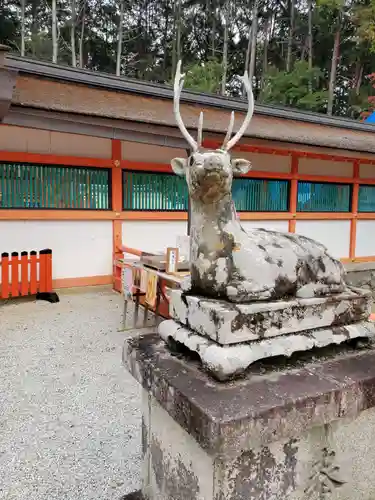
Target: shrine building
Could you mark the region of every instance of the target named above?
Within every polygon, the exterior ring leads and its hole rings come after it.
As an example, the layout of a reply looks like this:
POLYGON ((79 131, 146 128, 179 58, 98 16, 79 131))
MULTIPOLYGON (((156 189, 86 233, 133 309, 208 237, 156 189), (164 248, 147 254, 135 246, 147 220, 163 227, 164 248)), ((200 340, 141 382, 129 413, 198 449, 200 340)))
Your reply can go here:
MULTIPOLYGON (((108 284, 113 283, 113 259, 127 247, 148 252, 163 252, 169 246, 175 246, 177 236, 187 234, 188 196, 185 180, 172 174, 170 160, 175 157, 186 157, 186 144, 174 122, 171 87, 41 62, 9 55, 2 50, 0 56, 0 254, 50 248, 53 252, 53 283, 55 288, 108 284)), ((234 179, 233 194, 238 214, 245 229, 256 227, 300 233, 324 243, 331 254, 347 263, 375 263, 375 130, 373 125, 351 120, 268 106, 258 105, 246 134, 231 154, 249 159, 253 168, 246 176, 234 179)), ((243 119, 248 105, 244 101, 185 91, 181 95, 181 112, 188 129, 195 136, 199 112, 204 111, 204 145, 209 148, 220 147, 233 109, 236 113, 235 131, 243 119)))

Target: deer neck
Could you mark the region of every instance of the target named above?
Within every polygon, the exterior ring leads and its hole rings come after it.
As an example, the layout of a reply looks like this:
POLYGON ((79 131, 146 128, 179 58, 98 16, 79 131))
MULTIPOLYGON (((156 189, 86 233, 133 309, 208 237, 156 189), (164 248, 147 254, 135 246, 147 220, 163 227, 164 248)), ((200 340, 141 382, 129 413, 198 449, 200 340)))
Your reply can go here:
POLYGON ((224 228, 231 224, 238 224, 236 213, 231 194, 227 194, 217 202, 210 204, 205 204, 196 200, 191 200, 191 222, 190 226, 191 246, 191 256, 192 260, 196 259, 201 252, 208 253, 214 255, 221 247, 224 232, 224 228))

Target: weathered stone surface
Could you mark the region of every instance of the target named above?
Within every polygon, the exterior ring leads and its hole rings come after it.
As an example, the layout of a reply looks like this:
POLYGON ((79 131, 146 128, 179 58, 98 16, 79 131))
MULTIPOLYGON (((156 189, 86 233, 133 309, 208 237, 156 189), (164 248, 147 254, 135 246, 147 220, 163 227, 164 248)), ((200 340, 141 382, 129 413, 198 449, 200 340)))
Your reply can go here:
POLYGON ((344 476, 345 482, 337 491, 331 478, 330 485, 333 495, 329 498, 343 500, 355 500, 359 499, 368 500, 372 500, 375 496, 375 477, 374 473, 375 461, 375 448, 372 444, 375 438, 375 411, 372 407, 371 409, 363 412, 355 419, 342 420, 335 422, 328 426, 327 433, 328 449, 335 449, 335 464, 339 466, 344 476))
POLYGON ((292 438, 312 427, 326 424, 341 417, 355 417, 361 411, 375 406, 375 350, 356 351, 320 362, 307 362, 301 367, 272 371, 260 376, 250 372, 245 378, 224 384, 214 380, 194 363, 172 354, 158 334, 149 334, 138 338, 130 339, 125 343, 123 353, 124 363, 135 378, 150 393, 178 424, 190 433, 203 448, 215 452, 229 453, 238 447, 247 448, 249 441, 255 446, 263 446, 272 441, 292 438))
POLYGON ((158 331, 161 337, 168 343, 171 339, 184 345, 191 351, 199 356, 204 368, 216 378, 222 381, 241 374, 253 363, 260 360, 280 356, 290 356, 296 352, 309 350, 315 347, 323 347, 333 344, 339 344, 348 340, 360 337, 371 338, 375 336, 375 324, 366 321, 344 326, 309 330, 298 333, 243 343, 224 345, 218 343, 200 335, 172 320, 166 320, 159 324, 158 331))
MULTIPOLYGON (((275 300, 290 297, 308 298, 328 295, 345 291, 343 264, 330 256, 324 246, 304 236, 288 233, 280 233, 263 229, 253 229, 246 234, 236 216, 230 193, 230 182, 227 189, 216 204, 207 205, 192 198, 191 239, 191 293, 214 298, 220 298, 234 302, 243 303, 259 300, 275 300)), ((219 177, 224 176, 231 177, 225 166, 220 164, 215 167, 215 174, 219 177)), ((205 175, 211 175, 208 168, 205 175)), ((219 189, 215 185, 211 189, 219 189)))
POLYGON ((356 289, 352 289, 344 293, 329 297, 280 301, 246 304, 238 304, 190 295, 186 295, 180 290, 171 290, 170 295, 170 314, 173 319, 200 334, 214 340, 218 343, 224 345, 271 337, 329 326, 339 326, 368 319, 371 309, 372 298, 370 292, 356 289))
POLYGON ((248 161, 237 159, 231 160, 229 153, 224 150, 209 151, 195 150, 188 159, 178 158, 172 160, 172 167, 177 174, 186 176, 191 202, 190 252, 191 262, 190 293, 198 295, 227 300, 237 303, 256 301, 284 299, 290 297, 309 298, 330 295, 343 292, 347 289, 344 279, 345 272, 342 264, 327 253, 327 249, 321 244, 301 235, 271 231, 260 228, 245 232, 236 214, 231 193, 233 175, 244 173, 251 167, 248 161))
POLYGON ((375 438, 375 352, 373 348, 359 352, 349 352, 319 361, 304 361, 303 366, 249 375, 244 379, 226 384, 218 383, 197 368, 194 363, 172 355, 158 336, 153 334, 128 340, 124 347, 124 362, 144 388, 142 411, 148 430, 145 443, 145 470, 151 471, 142 487, 143 498, 152 500, 373 500, 375 489, 375 455, 370 444, 375 438))
POLYGON ((366 262, 364 263, 356 263, 346 264, 345 268, 346 270, 346 275, 345 280, 349 285, 366 289, 371 291, 373 299, 375 298, 375 262, 366 262))
POLYGON ((341 263, 328 254, 327 249, 322 245, 304 236, 288 233, 280 233, 263 229, 253 229, 247 233, 243 229, 237 216, 232 198, 232 186, 233 176, 247 173, 251 166, 249 160, 230 157, 229 151, 238 142, 251 120, 254 110, 254 101, 251 83, 246 72, 242 80, 248 97, 248 109, 244 123, 232 138, 234 119, 233 113, 223 145, 217 150, 205 150, 202 146, 203 114, 200 115, 197 140, 191 136, 184 125, 180 112, 180 97, 184 82, 185 75, 181 73, 181 61, 178 62, 174 85, 174 110, 176 122, 187 142, 191 151, 189 158, 176 158, 170 161, 175 174, 186 177, 191 204, 190 244, 191 274, 190 291, 194 294, 241 303, 254 301, 283 299, 289 297, 309 298, 329 295, 346 291, 344 269, 341 263))
POLYGON ((213 460, 206 451, 175 422, 158 403, 153 396, 142 399, 147 404, 142 406, 142 414, 147 413, 150 424, 147 444, 148 452, 145 459, 149 473, 148 480, 143 482, 142 491, 148 500, 183 500, 187 499, 198 500, 212 499, 213 483, 213 460))

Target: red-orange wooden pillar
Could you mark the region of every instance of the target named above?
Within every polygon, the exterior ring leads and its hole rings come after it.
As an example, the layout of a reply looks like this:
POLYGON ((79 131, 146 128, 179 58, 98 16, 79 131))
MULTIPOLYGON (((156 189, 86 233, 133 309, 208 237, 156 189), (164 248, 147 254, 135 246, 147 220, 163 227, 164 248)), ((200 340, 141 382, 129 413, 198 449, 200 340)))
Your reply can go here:
MULTIPOLYGON (((112 173, 111 177, 112 209, 115 213, 115 217, 112 223, 113 235, 113 261, 121 255, 120 249, 122 245, 122 223, 120 218, 123 207, 123 202, 122 195, 123 191, 122 186, 122 170, 121 166, 122 154, 122 148, 121 141, 117 139, 112 139, 112 173)), ((120 291, 121 287, 121 269, 117 267, 113 263, 113 285, 115 290, 120 291)))
POLYGON ((22 250, 21 255, 21 283, 20 292, 21 296, 25 296, 28 295, 29 291, 29 271, 28 273, 29 265, 29 257, 28 252, 22 250))
POLYGON ((292 219, 289 220, 288 231, 295 234, 296 226, 296 219, 295 221, 297 210, 298 184, 298 156, 292 153, 291 160, 291 170, 292 178, 290 182, 290 188, 289 211, 291 214, 292 219))
POLYGON ((355 259, 356 242, 358 209, 359 191, 360 164, 358 159, 353 162, 353 181, 351 205, 352 218, 350 222, 350 235, 349 254, 349 258, 353 260, 355 259))
POLYGON ((5 252, 4 251, 1 255, 1 282, 0 280, 1 286, 1 298, 6 299, 8 299, 10 294, 10 286, 9 259, 9 254, 5 252))
POLYGON ((32 295, 36 294, 38 290, 37 275, 37 267, 38 261, 40 266, 40 260, 38 260, 36 251, 31 251, 30 254, 30 294, 33 294, 32 295))

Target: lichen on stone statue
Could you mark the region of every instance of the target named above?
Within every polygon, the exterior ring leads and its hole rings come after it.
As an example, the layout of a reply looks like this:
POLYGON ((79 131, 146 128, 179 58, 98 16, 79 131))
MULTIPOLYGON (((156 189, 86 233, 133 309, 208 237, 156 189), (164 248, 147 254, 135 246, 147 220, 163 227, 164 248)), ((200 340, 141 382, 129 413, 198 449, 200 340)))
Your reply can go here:
POLYGON ((330 255, 322 244, 304 236, 261 229, 252 229, 246 233, 236 215, 231 193, 233 176, 247 173, 251 167, 250 161, 243 159, 231 159, 229 151, 238 141, 246 130, 251 120, 254 109, 254 101, 249 79, 246 73, 242 79, 248 98, 248 110, 244 122, 236 134, 232 137, 234 113, 232 113, 228 131, 220 150, 203 150, 202 143, 203 113, 200 113, 197 142, 188 132, 180 116, 179 102, 185 75, 181 74, 181 62, 179 62, 174 87, 174 110, 177 123, 191 150, 190 158, 174 158, 171 163, 175 173, 186 177, 191 203, 190 245, 191 273, 189 285, 189 293, 241 303, 265 300, 275 300, 288 297, 309 298, 345 292, 347 288, 344 279, 345 272, 341 263, 330 255))

